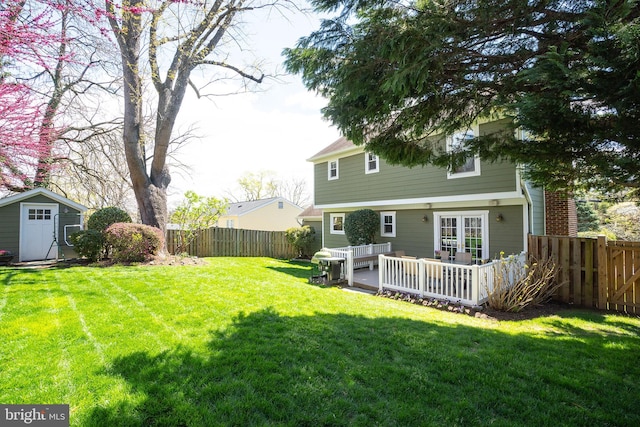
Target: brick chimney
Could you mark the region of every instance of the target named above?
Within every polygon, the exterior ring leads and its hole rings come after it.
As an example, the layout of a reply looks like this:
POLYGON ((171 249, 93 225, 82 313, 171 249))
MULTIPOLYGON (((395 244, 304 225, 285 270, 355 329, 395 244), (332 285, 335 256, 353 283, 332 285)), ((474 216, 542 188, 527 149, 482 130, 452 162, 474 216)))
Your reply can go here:
POLYGON ((571 194, 556 192, 545 190, 545 207, 546 229, 546 235, 577 237, 577 215, 576 204, 571 194))

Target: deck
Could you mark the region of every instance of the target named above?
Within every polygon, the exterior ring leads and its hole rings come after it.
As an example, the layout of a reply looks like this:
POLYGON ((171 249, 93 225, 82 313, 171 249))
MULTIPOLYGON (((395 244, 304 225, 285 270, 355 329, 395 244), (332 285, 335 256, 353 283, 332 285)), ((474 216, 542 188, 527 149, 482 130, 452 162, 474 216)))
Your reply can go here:
POLYGON ((377 267, 372 270, 368 268, 363 268, 354 270, 353 275, 353 284, 354 286, 377 291, 379 288, 379 271, 377 267))

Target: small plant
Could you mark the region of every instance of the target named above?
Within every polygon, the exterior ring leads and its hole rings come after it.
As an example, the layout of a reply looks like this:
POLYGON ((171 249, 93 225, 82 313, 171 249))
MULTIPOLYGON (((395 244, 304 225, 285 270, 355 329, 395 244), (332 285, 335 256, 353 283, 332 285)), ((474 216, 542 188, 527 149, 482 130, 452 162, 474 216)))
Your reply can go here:
POLYGON ((502 252, 494 270, 494 285, 493 290, 489 291, 487 303, 489 307, 498 311, 517 312, 531 306, 541 305, 549 301, 555 293, 563 284, 557 282, 558 269, 553 260, 549 258, 541 261, 533 260, 527 264, 519 258, 514 256, 505 258, 502 252))
POLYGON ((353 212, 346 217, 344 225, 345 236, 351 245, 361 245, 375 243, 375 235, 380 226, 380 220, 377 214, 372 209, 362 209, 353 212))
POLYGON ((0 250, 0 256, 11 256, 13 255, 11 251, 7 250, 0 250))
POLYGON ((310 256, 311 249, 316 239, 314 228, 307 225, 300 227, 293 227, 286 230, 285 233, 287 240, 290 243, 297 249, 299 257, 310 256))
POLYGON ((70 235, 70 241, 73 245, 75 251, 79 256, 87 258, 89 261, 94 262, 98 260, 104 252, 105 240, 103 233, 95 230, 81 230, 70 235))
POLYGON ((161 230, 157 228, 146 225, 126 223, 116 223, 109 226, 105 231, 107 243, 112 246, 113 250, 112 257, 114 261, 127 263, 132 262, 141 262, 149 259, 160 251, 164 245, 164 238, 161 230))

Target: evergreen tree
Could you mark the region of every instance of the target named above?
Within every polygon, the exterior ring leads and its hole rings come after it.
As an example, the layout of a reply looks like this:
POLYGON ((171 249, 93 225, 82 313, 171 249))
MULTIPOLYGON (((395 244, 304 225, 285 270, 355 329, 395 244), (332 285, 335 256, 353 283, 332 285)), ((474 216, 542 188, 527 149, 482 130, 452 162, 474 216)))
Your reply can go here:
POLYGON ((353 0, 314 0, 317 12, 340 12, 332 19, 325 20, 318 30, 300 40, 295 48, 285 50, 287 69, 301 74, 306 86, 330 99, 323 112, 349 139, 393 163, 411 166, 426 164, 454 167, 474 152, 488 160, 508 159, 528 165, 530 179, 556 189, 572 189, 578 185, 606 190, 640 187, 640 57, 640 7, 636 0, 582 0, 569 2, 560 0, 409 0, 405 1, 353 0), (468 128, 475 120, 493 117, 509 117, 513 127, 504 132, 477 136, 467 142, 465 152, 452 155, 431 135, 449 135, 468 128))

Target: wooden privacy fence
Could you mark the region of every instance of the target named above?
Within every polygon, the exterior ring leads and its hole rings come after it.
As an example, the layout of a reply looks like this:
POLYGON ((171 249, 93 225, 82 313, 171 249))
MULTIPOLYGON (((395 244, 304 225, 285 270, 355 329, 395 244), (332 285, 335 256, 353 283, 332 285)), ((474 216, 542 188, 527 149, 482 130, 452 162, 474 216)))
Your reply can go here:
MULTIPOLYGON (((224 256, 235 257, 257 257, 292 258, 297 255, 297 251, 287 240, 284 231, 267 231, 212 227, 201 232, 193 242, 188 246, 187 251, 189 255, 201 257, 220 257, 224 256)), ((178 236, 179 230, 167 230, 167 248, 169 252, 175 254, 178 246, 178 236)))
POLYGON ((640 314, 640 242, 616 241, 608 241, 604 235, 596 238, 578 238, 555 236, 539 236, 529 235, 528 246, 530 257, 541 260, 552 258, 559 267, 558 279, 560 283, 566 283, 558 291, 556 298, 564 302, 586 307, 593 307, 608 310, 640 314))

